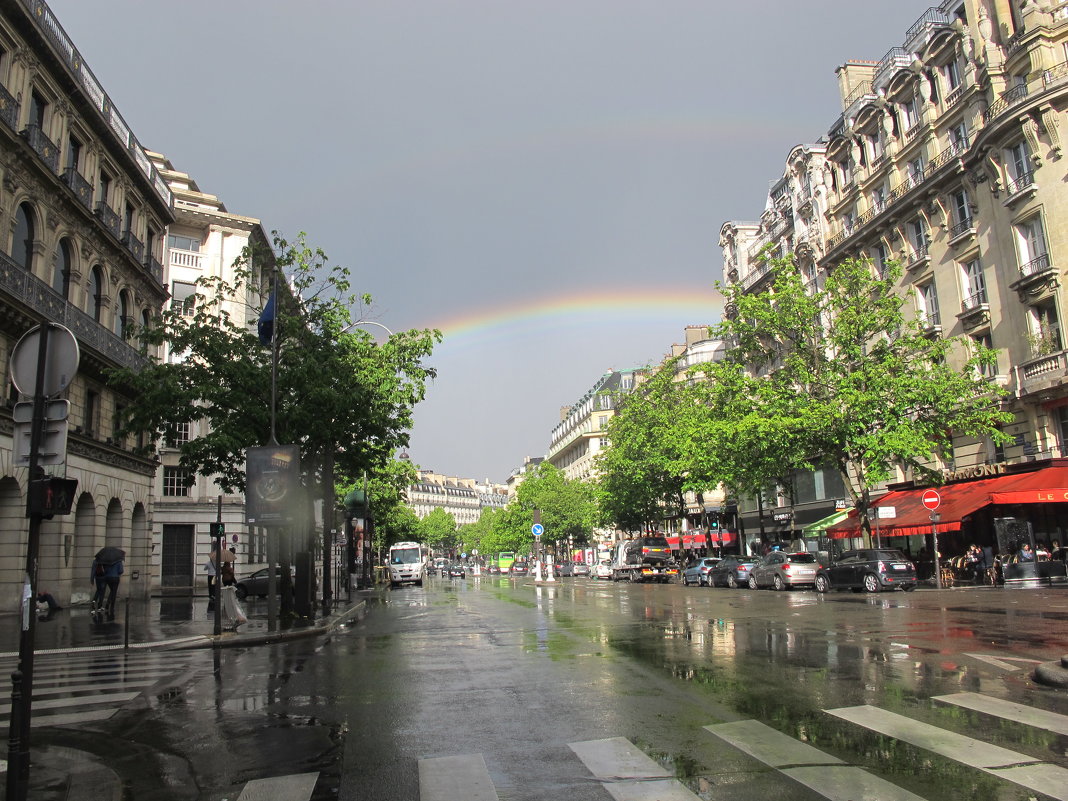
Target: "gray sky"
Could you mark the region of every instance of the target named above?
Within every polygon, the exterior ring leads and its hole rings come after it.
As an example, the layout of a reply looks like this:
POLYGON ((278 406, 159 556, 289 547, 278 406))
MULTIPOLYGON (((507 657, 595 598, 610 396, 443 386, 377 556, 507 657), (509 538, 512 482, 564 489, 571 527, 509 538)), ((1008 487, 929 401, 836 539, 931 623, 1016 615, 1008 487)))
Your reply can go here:
POLYGON ((657 362, 689 325, 716 322, 721 311, 712 286, 721 276, 718 230, 725 219, 755 220, 791 146, 823 136, 840 112, 834 68, 849 59, 881 59, 929 5, 924 2, 833 0, 738 2, 715 0, 338 0, 298 3, 291 0, 48 0, 55 14, 142 144, 163 153, 235 213, 256 217, 291 238, 301 230, 336 263, 353 268, 358 290, 374 296, 371 318, 394 330, 439 326, 447 335, 431 361, 440 371, 417 415, 409 451, 415 463, 442 473, 501 481, 528 456, 544 455, 561 407, 579 399, 605 370, 657 362))

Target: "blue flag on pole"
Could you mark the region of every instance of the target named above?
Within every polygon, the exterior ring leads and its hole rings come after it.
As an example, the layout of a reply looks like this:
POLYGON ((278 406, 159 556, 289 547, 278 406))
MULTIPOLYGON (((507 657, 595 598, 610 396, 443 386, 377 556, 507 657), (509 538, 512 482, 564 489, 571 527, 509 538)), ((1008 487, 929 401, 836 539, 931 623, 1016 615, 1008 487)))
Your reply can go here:
POLYGON ((258 320, 258 334, 261 345, 270 345, 273 339, 275 319, 275 293, 272 292, 258 320))

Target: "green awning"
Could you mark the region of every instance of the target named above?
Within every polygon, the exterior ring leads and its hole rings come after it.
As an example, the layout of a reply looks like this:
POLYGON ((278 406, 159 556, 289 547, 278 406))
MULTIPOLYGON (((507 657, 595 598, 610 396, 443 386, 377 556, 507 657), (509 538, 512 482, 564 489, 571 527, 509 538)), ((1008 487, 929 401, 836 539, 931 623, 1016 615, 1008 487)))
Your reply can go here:
POLYGON ((817 537, 825 535, 826 529, 839 523, 849 516, 849 509, 837 511, 826 517, 810 524, 802 529, 803 537, 817 537))

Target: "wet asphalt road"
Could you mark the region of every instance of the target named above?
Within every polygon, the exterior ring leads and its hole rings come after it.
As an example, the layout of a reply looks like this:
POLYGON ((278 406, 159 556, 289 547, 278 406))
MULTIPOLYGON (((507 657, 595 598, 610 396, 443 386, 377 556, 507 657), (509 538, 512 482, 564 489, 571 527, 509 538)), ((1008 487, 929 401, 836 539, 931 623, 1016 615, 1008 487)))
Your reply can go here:
MULTIPOLYGON (((827 709, 870 705, 963 734, 973 734, 1064 769, 1068 767, 1068 737, 933 703, 931 697, 968 691, 1068 716, 1068 694, 1036 686, 1028 677, 1034 664, 1068 655, 1068 589, 1008 590, 985 588, 870 595, 687 588, 677 585, 633 585, 564 578, 553 586, 536 586, 529 579, 439 579, 389 592, 362 621, 329 637, 240 650, 175 655, 181 677, 100 727, 127 756, 120 768, 134 798, 235 800, 244 783, 255 778, 319 770, 315 799, 413 801, 420 798, 419 759, 480 754, 501 801, 605 801, 611 797, 568 744, 623 737, 673 772, 700 798, 817 799, 823 797, 702 728, 734 721, 758 721, 927 799, 1020 799, 1042 795, 828 715, 827 709)), ((69 743, 76 746, 88 734, 73 732, 69 743)))

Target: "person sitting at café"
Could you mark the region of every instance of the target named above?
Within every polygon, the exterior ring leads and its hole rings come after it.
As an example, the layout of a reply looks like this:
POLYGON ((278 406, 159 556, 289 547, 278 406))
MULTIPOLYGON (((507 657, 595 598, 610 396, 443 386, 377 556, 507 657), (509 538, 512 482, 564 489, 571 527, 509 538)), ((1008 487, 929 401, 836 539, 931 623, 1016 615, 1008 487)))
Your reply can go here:
POLYGON ((1030 543, 1024 543, 1017 555, 1017 563, 1031 563, 1035 562, 1035 554, 1031 547, 1030 543))
POLYGON ((1047 561, 1050 557, 1050 552, 1043 541, 1037 541, 1035 551, 1036 561, 1047 561))

